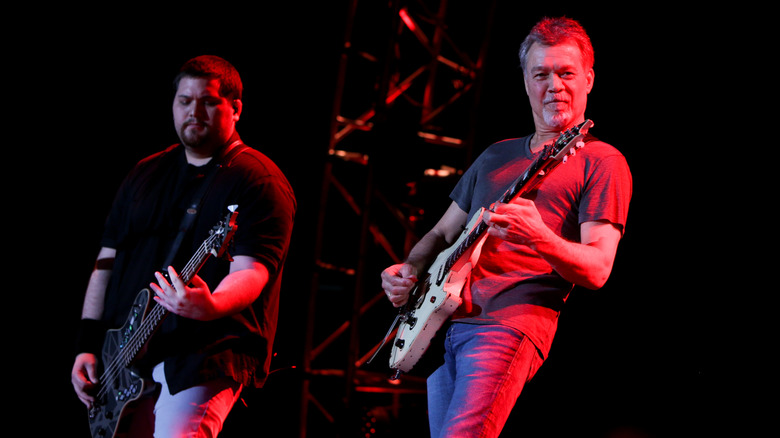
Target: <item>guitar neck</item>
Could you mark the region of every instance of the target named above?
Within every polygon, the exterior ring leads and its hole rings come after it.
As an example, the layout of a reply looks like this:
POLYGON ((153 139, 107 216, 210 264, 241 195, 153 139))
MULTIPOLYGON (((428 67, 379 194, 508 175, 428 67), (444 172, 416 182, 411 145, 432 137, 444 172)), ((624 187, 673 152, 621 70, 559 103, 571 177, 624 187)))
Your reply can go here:
POLYGON ((184 266, 179 274, 179 278, 187 285, 195 276, 205 263, 209 256, 214 255, 210 249, 212 243, 210 238, 205 241, 203 242, 195 254, 185 266, 184 266))
MULTIPOLYGON (((508 203, 513 199, 529 192, 536 188, 545 176, 564 161, 559 156, 560 152, 567 153, 577 139, 582 137, 593 124, 589 119, 577 126, 563 133, 552 145, 548 145, 512 184, 499 199, 497 203, 508 203)), ((446 270, 451 269, 460 258, 464 254, 470 249, 473 244, 479 240, 489 227, 484 222, 480 221, 469 234, 449 256, 445 265, 446 270)))
MULTIPOLYGON (((506 203, 510 201, 521 194, 529 191, 541 181, 539 174, 543 167, 544 159, 544 153, 534 160, 530 166, 517 178, 506 192, 499 198, 498 203, 506 203), (531 184, 532 179, 536 179, 535 184, 531 184)), ((487 230, 488 226, 484 222, 480 221, 469 233, 468 235, 450 255, 446 261, 445 268, 447 270, 451 269, 460 258, 464 254, 471 248, 474 243, 478 241, 487 230)))
MULTIPOLYGON (((128 341, 117 360, 121 361, 124 366, 129 366, 146 344, 149 339, 156 331, 164 319, 168 316, 169 312, 156 301, 133 335, 128 341)), ((179 277, 186 285, 191 281, 212 253, 209 249, 212 244, 212 237, 203 242, 195 254, 185 266, 179 274, 179 277)))

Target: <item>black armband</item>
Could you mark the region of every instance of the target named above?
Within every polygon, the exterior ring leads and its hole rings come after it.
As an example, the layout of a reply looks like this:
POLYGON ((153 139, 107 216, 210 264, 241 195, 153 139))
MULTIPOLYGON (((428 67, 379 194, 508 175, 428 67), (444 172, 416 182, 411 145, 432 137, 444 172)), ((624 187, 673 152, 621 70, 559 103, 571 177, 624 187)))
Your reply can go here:
POLYGON ((97 259, 95 265, 94 269, 99 270, 112 270, 113 268, 115 259, 113 258, 103 258, 101 259, 97 259))
POLYGON ((103 348, 103 344, 106 331, 106 326, 101 320, 89 319, 85 318, 80 321, 76 338, 75 353, 77 355, 81 353, 91 353, 99 356, 103 348))

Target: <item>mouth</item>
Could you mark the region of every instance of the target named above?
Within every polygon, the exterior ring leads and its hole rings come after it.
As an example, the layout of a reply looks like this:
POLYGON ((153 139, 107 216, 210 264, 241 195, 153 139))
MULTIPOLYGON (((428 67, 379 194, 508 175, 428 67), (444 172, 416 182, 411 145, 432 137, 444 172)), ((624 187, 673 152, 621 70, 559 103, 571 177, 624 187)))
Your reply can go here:
POLYGON ((184 127, 194 126, 199 127, 205 126, 205 123, 202 122, 194 119, 187 119, 183 124, 184 127))
POLYGON ((544 107, 548 109, 549 110, 557 111, 566 110, 569 106, 569 102, 561 100, 552 100, 544 102, 544 107))
POLYGON ((201 130, 205 128, 206 126, 205 124, 197 122, 189 122, 184 124, 182 129, 184 130, 191 129, 201 130))

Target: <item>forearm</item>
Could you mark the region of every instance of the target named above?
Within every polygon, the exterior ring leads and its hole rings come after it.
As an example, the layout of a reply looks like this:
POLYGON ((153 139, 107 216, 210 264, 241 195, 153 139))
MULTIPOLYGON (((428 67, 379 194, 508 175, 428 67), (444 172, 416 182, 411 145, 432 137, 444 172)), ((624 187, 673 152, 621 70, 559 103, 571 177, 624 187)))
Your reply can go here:
POLYGON ((418 274, 424 271, 433 261, 438 254, 449 246, 445 236, 433 230, 423 236, 420 240, 410 251, 404 263, 412 265, 418 274))
POLYGON ((155 293, 155 300, 166 309, 182 317, 203 321, 208 321, 218 319, 238 313, 247 307, 259 297, 269 278, 268 270, 264 265, 251 257, 245 256, 236 256, 230 266, 230 273, 224 277, 212 292, 206 282, 198 276, 193 277, 187 286, 173 269, 169 268, 168 273, 170 284, 160 272, 156 273, 158 283, 151 283, 150 286, 155 293))
POLYGON ((465 222, 466 213, 461 210, 457 204, 453 202, 437 224, 416 243, 409 253, 404 263, 391 266, 384 270, 381 275, 382 281, 382 286, 388 297, 396 308, 407 302, 409 293, 414 284, 417 280, 417 276, 425 270, 435 259, 438 254, 452 244, 460 233, 465 222))
POLYGON ((116 252, 110 248, 102 248, 98 255, 95 267, 90 277, 85 294, 82 310, 82 319, 91 319, 100 320, 103 315, 105 294, 111 277, 114 257, 116 252))
POLYGON ((258 265, 247 269, 236 270, 227 275, 216 288, 212 295, 213 301, 213 313, 208 319, 215 319, 235 314, 252 304, 260 295, 268 280, 268 271, 261 263, 255 263, 258 265))
POLYGON ((610 249, 607 239, 599 240, 587 243, 580 243, 568 241, 556 235, 551 231, 542 238, 535 241, 530 247, 549 263, 557 273, 567 280, 579 286, 594 290, 602 287, 608 279, 612 269, 614 258, 614 249, 610 249))
POLYGON ((466 222, 467 214, 453 201, 442 217, 432 229, 422 237, 418 243, 411 250, 405 262, 415 267, 418 273, 421 272, 431 264, 439 253, 453 244, 461 233, 466 222))
MULTIPOLYGON (((79 325, 76 342, 75 354, 88 353, 97 355, 102 347, 106 326, 103 321, 104 301, 106 292, 112 272, 115 250, 107 248, 102 248, 97 258, 94 269, 90 277, 85 294, 82 310, 81 320, 79 325)), ((93 358, 83 360, 94 361, 93 358)), ((75 367, 80 370, 81 366, 75 367)))

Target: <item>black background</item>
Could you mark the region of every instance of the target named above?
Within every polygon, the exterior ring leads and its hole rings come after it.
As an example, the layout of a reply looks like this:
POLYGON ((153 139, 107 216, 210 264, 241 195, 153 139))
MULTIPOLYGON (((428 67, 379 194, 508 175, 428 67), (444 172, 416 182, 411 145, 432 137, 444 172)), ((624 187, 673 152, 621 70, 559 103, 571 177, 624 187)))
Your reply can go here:
MULTIPOLYGON (((628 225, 610 281, 597 293, 576 289, 563 316, 551 357, 520 399, 504 434, 533 437, 584 436, 696 436, 752 424, 734 405, 745 406, 761 381, 734 379, 752 359, 752 336, 736 335, 761 309, 761 289, 746 288, 744 280, 758 273, 756 257, 747 256, 748 230, 735 237, 733 212, 746 205, 744 183, 755 186, 750 173, 740 172, 761 157, 743 158, 737 139, 744 127, 735 117, 741 107, 733 101, 742 91, 730 62, 748 59, 736 36, 740 20, 734 10, 681 12, 648 4, 607 10, 589 5, 527 6, 499 0, 485 66, 485 83, 477 112, 474 153, 495 141, 532 132, 531 116, 517 66, 517 47, 532 25, 544 15, 565 15, 579 20, 589 32, 596 52, 596 78, 587 116, 597 122, 592 133, 622 150, 635 178, 628 225), (743 299, 745 290, 755 298, 743 299)), ((13 382, 8 397, 34 436, 87 436, 85 412, 69 386, 73 341, 84 289, 96 254, 102 221, 121 178, 139 159, 176 141, 171 121, 171 80, 183 61, 200 54, 215 54, 230 60, 241 72, 245 87, 244 112, 238 128, 244 140, 273 158, 290 178, 300 205, 283 289, 282 318, 274 367, 278 369, 263 398, 251 392, 230 425, 233 436, 297 436, 300 375, 290 367, 300 367, 311 274, 313 241, 347 1, 303 3, 264 2, 257 6, 186 7, 166 12, 127 4, 103 8, 20 11, 6 18, 22 24, 7 37, 6 87, 18 109, 6 127, 19 139, 7 145, 6 190, 13 270, 8 295, 11 341, 6 362, 15 370, 5 375, 13 382)), ((406 174, 413 173, 419 145, 400 141, 373 152, 379 175, 396 174, 403 191, 406 174)), ((485 34, 479 6, 452 5, 448 21, 459 43, 472 50, 485 34)), ((418 411, 388 426, 410 437, 425 436, 423 406, 411 402, 418 411)), ((392 319, 392 310, 386 308, 376 327, 367 324, 360 337, 378 342, 392 319)), ((384 2, 377 2, 358 22, 372 28, 371 15, 381 16, 384 2)), ((379 267, 371 265, 366 288, 379 290, 379 267)), ((347 297, 335 296, 325 301, 342 311, 352 305, 347 297)), ((328 427, 311 427, 310 436, 333 436, 328 427)), ((340 247, 348 259, 357 249, 347 242, 340 247)), ((446 196, 446 189, 434 187, 426 197, 446 196)), ((750 364, 749 377, 760 375, 750 364)), ((321 315, 332 314, 324 304, 321 315)))

